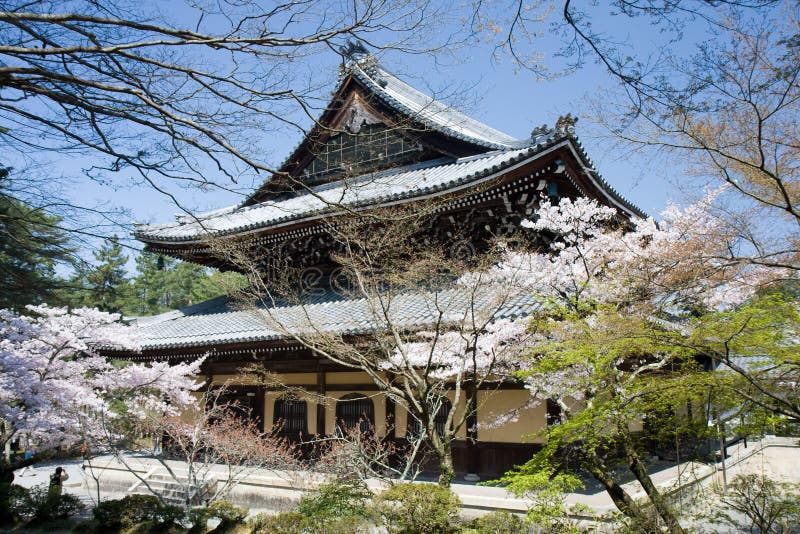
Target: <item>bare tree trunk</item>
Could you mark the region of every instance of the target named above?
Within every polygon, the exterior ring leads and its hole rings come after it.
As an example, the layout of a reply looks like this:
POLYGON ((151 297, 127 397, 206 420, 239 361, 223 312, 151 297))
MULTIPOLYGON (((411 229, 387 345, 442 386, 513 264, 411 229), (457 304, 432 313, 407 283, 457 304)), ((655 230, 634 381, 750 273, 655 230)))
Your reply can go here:
POLYGON ((656 525, 650 525, 651 522, 647 515, 628 493, 620 486, 602 460, 597 457, 595 452, 592 458, 585 459, 585 466, 593 477, 602 484, 608 494, 618 509, 626 516, 634 520, 647 534, 660 532, 656 525))
POLYGON ((449 443, 437 448, 437 453, 439 457, 439 461, 440 473, 438 483, 440 486, 449 488, 455 476, 452 452, 452 448, 449 443))
POLYGON ((684 530, 681 526, 676 516, 664 497, 655 486, 633 445, 628 432, 624 431, 623 447, 625 452, 627 462, 630 470, 635 476, 642 486, 659 515, 667 526, 669 532, 673 534, 684 534, 684 530))

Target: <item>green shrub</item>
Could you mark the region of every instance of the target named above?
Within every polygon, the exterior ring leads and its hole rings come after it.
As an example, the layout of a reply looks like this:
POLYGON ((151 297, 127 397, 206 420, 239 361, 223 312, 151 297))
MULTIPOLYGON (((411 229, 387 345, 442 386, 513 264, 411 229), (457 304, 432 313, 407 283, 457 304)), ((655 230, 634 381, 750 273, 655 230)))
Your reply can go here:
POLYGON ((94 516, 100 526, 110 529, 130 528, 141 523, 151 522, 161 527, 168 526, 184 517, 184 511, 180 507, 163 505, 156 496, 148 495, 139 495, 133 494, 118 500, 110 500, 101 502, 93 511, 94 516))
POLYGON ((303 533, 306 526, 306 518, 302 515, 296 512, 286 512, 276 515, 272 515, 265 513, 261 513, 249 519, 247 523, 255 534, 299 534, 303 533))
POLYGON ((321 519, 313 517, 307 517, 297 512, 287 512, 276 515, 271 515, 264 513, 256 515, 247 522, 253 534, 365 534, 370 532, 370 523, 364 517, 352 515, 337 519, 328 515, 321 519))
POLYGON ((351 516, 358 516, 365 517, 367 513, 367 504, 372 495, 364 483, 359 480, 337 480, 320 486, 303 497, 298 505, 297 512, 305 517, 323 520, 341 518, 351 516))
POLYGON ((800 485, 778 482, 757 474, 737 475, 729 484, 726 492, 717 489, 720 505, 710 518, 711 522, 725 525, 729 528, 738 528, 751 532, 771 533, 786 532, 800 532, 800 485))
POLYGON ((346 516, 332 522, 328 522, 320 532, 326 534, 368 534, 371 530, 371 523, 365 517, 352 515, 354 516, 346 516))
POLYGON ((3 502, 0 503, 3 507, 0 511, 0 524, 13 523, 14 519, 19 518, 18 510, 18 503, 27 498, 29 491, 27 488, 17 485, 3 483, 0 487, 4 493, 3 502))
POLYGON ((216 518, 220 520, 222 526, 227 527, 242 522, 249 512, 247 508, 238 507, 229 501, 222 500, 213 502, 207 507, 206 512, 210 518, 216 518))
POLYGON ((186 511, 184 518, 191 526, 189 530, 190 533, 198 533, 205 532, 208 520, 210 517, 207 507, 197 507, 186 511))
POLYGON ((37 521, 68 518, 86 508, 79 498, 69 494, 51 496, 46 485, 33 486, 28 490, 19 486, 11 486, 11 511, 13 515, 37 521))
MULTIPOLYGON (((157 521, 144 521, 126 529, 122 530, 122 534, 184 534, 186 530, 178 525, 164 523, 157 521)), ((99 534, 107 534, 105 533, 96 533, 99 534)))
POLYGON ((100 527, 105 527, 111 529, 119 529, 121 526, 122 513, 124 505, 122 500, 107 500, 99 503, 92 511, 94 517, 100 527))
POLYGON ((395 486, 387 490, 378 497, 376 504, 376 508, 390 532, 409 534, 428 534, 453 532, 453 525, 457 519, 461 502, 457 495, 447 488, 432 484, 416 483, 407 483, 395 486))
POLYGON ((523 519, 506 511, 500 510, 496 510, 473 520, 469 523, 467 532, 474 534, 519 534, 529 531, 523 519))
POLYGON ((15 499, 14 494, 20 490, 25 490, 21 486, 15 485, 5 481, 0 481, 0 525, 8 524, 13 522, 14 516, 11 506, 15 499))

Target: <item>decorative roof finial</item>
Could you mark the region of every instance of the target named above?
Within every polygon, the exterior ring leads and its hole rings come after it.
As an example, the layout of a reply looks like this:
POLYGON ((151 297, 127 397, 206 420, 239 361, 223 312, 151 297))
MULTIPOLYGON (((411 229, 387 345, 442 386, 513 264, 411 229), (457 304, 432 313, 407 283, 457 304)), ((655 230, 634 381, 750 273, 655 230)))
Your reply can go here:
MULTIPOLYGON (((377 64, 377 60, 367 49, 364 44, 357 40, 348 40, 347 44, 339 47, 339 51, 343 58, 342 63, 339 68, 339 79, 340 81, 345 77, 355 68, 359 68, 372 77, 376 74, 375 69, 377 64)), ((383 86, 386 82, 382 83, 380 79, 374 79, 383 86)))
POLYGON ((556 130, 562 135, 570 135, 574 134, 575 130, 575 125, 578 121, 578 117, 573 117, 570 112, 566 115, 560 116, 557 120, 555 126, 556 130))
POLYGON ((370 54, 362 42, 357 40, 349 39, 346 46, 340 46, 339 49, 340 54, 346 59, 358 61, 359 56, 368 55, 370 54))

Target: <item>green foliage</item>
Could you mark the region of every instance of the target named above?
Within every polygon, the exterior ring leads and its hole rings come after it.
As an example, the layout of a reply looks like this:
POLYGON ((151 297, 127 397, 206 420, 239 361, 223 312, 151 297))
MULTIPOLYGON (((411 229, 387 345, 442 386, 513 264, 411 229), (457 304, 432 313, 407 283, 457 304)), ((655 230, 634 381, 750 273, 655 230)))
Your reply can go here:
POLYGON ((461 534, 521 534, 529 531, 523 519, 504 510, 496 510, 470 521, 467 526, 461 530, 461 534))
MULTIPOLYGON (((609 487, 619 486, 612 468, 622 460, 636 477, 646 480, 648 476, 641 458, 646 446, 655 446, 659 450, 680 452, 682 461, 701 451, 698 446, 715 431, 706 424, 714 413, 737 412, 737 420, 744 421, 738 431, 752 434, 799 419, 797 392, 790 386, 800 381, 800 354, 796 349, 796 340, 800 335, 800 307, 790 292, 784 291, 763 294, 734 310, 693 310, 680 318, 656 322, 651 314, 628 313, 624 307, 596 304, 585 310, 549 309, 531 320, 531 330, 543 339, 528 356, 527 369, 520 378, 559 384, 546 392, 566 408, 559 423, 541 431, 547 443, 532 461, 504 476, 502 482, 521 492, 540 486, 541 469, 566 465, 583 467, 609 487), (644 431, 639 437, 632 429, 643 423, 644 431), (706 372, 711 365, 719 369, 715 373, 706 372), (571 399, 584 399, 578 405, 571 399)), ((654 506, 661 521, 674 521, 667 502, 654 489, 646 505, 627 506, 620 497, 615 502, 633 521, 648 522, 648 506, 654 506)), ((546 493, 540 507, 532 509, 531 521, 546 524, 559 510, 550 507, 546 493)))
POLYGON ((530 522, 548 532, 569 533, 578 531, 569 516, 572 510, 567 508, 564 495, 584 486, 579 478, 567 472, 559 471, 550 463, 551 459, 550 453, 545 452, 536 455, 527 463, 504 475, 498 482, 508 484, 506 489, 519 496, 523 496, 532 502, 527 512, 527 517, 530 522))
POLYGON ((364 517, 352 515, 337 519, 337 520, 327 523, 319 532, 326 534, 368 534, 373 531, 371 522, 364 517))
POLYGON ((316 518, 322 521, 326 520, 351 516, 365 516, 368 501, 373 496, 361 480, 340 479, 322 485, 302 498, 296 510, 305 517, 316 518))
POLYGON ((228 527, 234 525, 243 521, 249 512, 248 508, 239 507, 228 501, 223 500, 213 502, 207 507, 206 512, 210 518, 216 518, 220 520, 222 527, 228 527))
POLYGON ((14 515, 36 521, 43 521, 70 517, 83 510, 85 507, 78 497, 68 494, 51 494, 47 485, 39 485, 26 490, 17 485, 12 493, 11 510, 14 515))
POLYGON ((56 278, 55 267, 60 264, 71 264, 73 260, 73 250, 66 234, 60 227, 61 219, 23 201, 15 197, 7 186, 10 179, 10 169, 0 167, 0 285, 3 289, 0 293, 0 308, 23 309, 25 305, 53 301, 57 292, 63 284, 56 278))
POLYGON ((72 284, 83 288, 77 291, 70 291, 63 296, 71 306, 82 306, 95 307, 103 311, 112 312, 121 312, 129 295, 130 289, 125 266, 128 260, 116 236, 103 243, 100 249, 94 252, 95 265, 79 269, 72 280, 72 284))
POLYGON ((437 485, 420 483, 407 483, 397 485, 385 491, 377 498, 376 509, 389 531, 394 533, 413 534, 430 534, 454 532, 461 502, 457 495, 448 488, 437 485))
POLYGON ((718 492, 718 497, 723 506, 708 517, 711 522, 723 525, 736 531, 768 533, 800 532, 800 485, 776 482, 756 474, 736 476, 729 485, 727 493, 718 492))
POLYGON ((207 523, 210 516, 207 507, 197 507, 189 509, 185 514, 184 518, 190 525, 189 533, 204 533, 206 529, 207 523))
MULTIPOLYGON (((157 521, 143 521, 121 531, 121 534, 183 534, 186 530, 178 525, 174 524, 157 521)), ((96 533, 99 534, 106 534, 104 533, 96 533)))
POLYGON ((194 304, 229 292, 233 289, 239 289, 244 283, 244 277, 236 273, 223 273, 198 265, 148 253, 141 253, 136 259, 136 273, 132 285, 132 295, 127 299, 125 311, 133 315, 150 315, 194 304))
POLYGON ((15 509, 15 503, 19 502, 25 498, 30 493, 27 488, 14 484, 3 482, 0 485, 0 506, 3 506, 0 510, 0 524, 13 523, 14 519, 18 519, 15 509))
POLYGON ((307 527, 307 519, 301 514, 297 512, 286 512, 280 514, 274 515, 263 513, 257 515, 248 520, 247 524, 250 526, 254 534, 302 534, 307 527))
POLYGON ((114 530, 131 528, 141 523, 151 523, 166 527, 183 518, 184 512, 182 508, 174 506, 164 505, 153 495, 127 495, 124 499, 103 501, 93 510, 93 514, 100 527, 114 530))
POLYGON ((248 521, 248 525, 254 534, 367 534, 370 530, 370 523, 366 518, 354 515, 337 518, 326 516, 322 522, 315 516, 306 516, 297 512, 288 512, 275 515, 270 515, 265 513, 259 514, 248 521))
POLYGON ((113 238, 95 253, 96 264, 77 273, 71 283, 84 289, 64 294, 64 299, 73 306, 88 306, 135 316, 147 316, 194 304, 241 288, 246 282, 245 277, 237 273, 224 273, 198 265, 144 252, 137 254, 135 274, 131 279, 125 270, 127 259, 117 241, 113 238))

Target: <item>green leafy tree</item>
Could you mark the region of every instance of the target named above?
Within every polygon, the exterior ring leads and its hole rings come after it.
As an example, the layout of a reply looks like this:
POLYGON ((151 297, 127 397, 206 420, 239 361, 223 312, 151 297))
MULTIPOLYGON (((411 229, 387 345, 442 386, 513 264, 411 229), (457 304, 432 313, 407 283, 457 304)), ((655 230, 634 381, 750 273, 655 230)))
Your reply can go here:
POLYGON ((4 183, 9 177, 11 170, 7 168, 0 168, 0 289, 0 308, 23 309, 25 305, 53 301, 58 290, 64 283, 57 278, 56 265, 72 263, 73 250, 65 233, 59 229, 60 218, 51 215, 18 199, 4 188, 4 183))
POLYGON ((558 205, 543 204, 531 228, 555 233, 550 253, 510 251, 498 268, 498 274, 527 268, 526 286, 548 304, 532 314, 527 359, 520 374, 537 398, 555 403, 562 413, 545 432, 547 444, 531 461, 506 476, 503 481, 524 491, 543 469, 561 470, 578 466, 590 473, 604 488, 631 525, 639 531, 683 533, 679 514, 652 480, 646 463, 641 423, 657 441, 702 438, 711 412, 724 413, 735 405, 764 407, 791 418, 797 402, 798 365, 797 344, 800 334, 796 300, 785 300, 781 295, 761 297, 758 290, 793 271, 769 267, 721 263, 718 259, 739 242, 737 234, 710 209, 714 196, 684 210, 669 209, 660 225, 651 220, 633 220, 630 228, 615 230, 616 213, 587 199, 562 199, 558 205), (648 499, 645 505, 635 501, 619 480, 620 466, 640 483, 648 499))
POLYGON ((209 269, 203 266, 187 262, 177 262, 168 273, 168 298, 165 305, 169 308, 173 308, 187 306, 225 293, 225 288, 216 287, 210 281, 211 274, 209 269))

